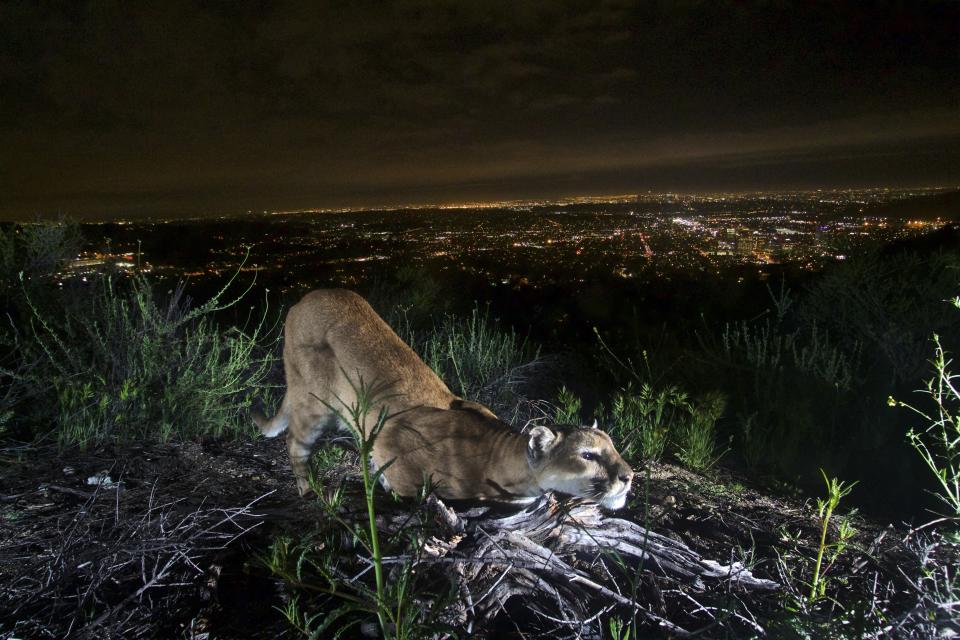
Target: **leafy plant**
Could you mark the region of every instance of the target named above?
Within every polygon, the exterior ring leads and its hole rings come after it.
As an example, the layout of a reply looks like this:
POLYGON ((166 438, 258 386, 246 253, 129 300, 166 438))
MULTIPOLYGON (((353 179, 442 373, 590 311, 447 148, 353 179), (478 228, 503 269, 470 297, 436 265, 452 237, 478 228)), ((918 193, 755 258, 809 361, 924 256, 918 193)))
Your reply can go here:
POLYGON ((855 532, 848 519, 842 519, 838 528, 837 539, 831 543, 826 542, 830 522, 835 510, 841 499, 849 494, 857 483, 847 483, 840 481, 836 478, 828 478, 825 472, 821 468, 821 472, 827 487, 827 499, 818 498, 818 516, 821 527, 817 556, 815 560, 808 601, 813 602, 825 596, 827 584, 826 574, 839 555, 845 551, 855 532), (825 568, 822 564, 826 553, 827 561, 825 568))
POLYGON ((786 367, 792 367, 800 372, 812 375, 833 388, 845 390, 849 388, 854 375, 859 348, 855 347, 852 358, 833 344, 828 334, 814 323, 806 330, 784 331, 779 324, 768 321, 758 325, 743 321, 726 325, 722 335, 723 350, 730 356, 738 355, 761 376, 786 367))
POLYGON ((890 627, 884 607, 878 604, 876 595, 851 601, 849 593, 828 595, 831 579, 848 588, 851 577, 849 571, 831 576, 831 571, 850 548, 856 532, 849 519, 835 514, 840 500, 848 495, 856 484, 843 482, 835 478, 829 478, 821 468, 820 473, 826 485, 826 497, 817 499, 817 514, 818 526, 814 542, 815 556, 809 552, 809 540, 800 529, 792 531, 782 526, 779 532, 781 541, 787 548, 784 552, 777 550, 777 566, 783 591, 783 616, 773 616, 767 629, 772 637, 811 638, 839 638, 885 637, 890 627), (830 529, 837 530, 831 541, 830 529))
POLYGON ((398 637, 406 637, 398 624, 404 621, 402 610, 404 599, 399 597, 393 607, 387 604, 383 568, 383 559, 377 527, 374 500, 374 491, 389 463, 371 473, 373 445, 389 417, 385 408, 380 408, 372 425, 367 424, 367 418, 371 413, 378 395, 377 391, 367 386, 361 376, 356 384, 344 372, 356 398, 355 402, 348 404, 338 398, 342 407, 327 407, 335 410, 343 423, 349 425, 359 450, 360 464, 368 521, 368 526, 365 537, 375 574, 376 596, 375 604, 381 632, 388 639, 395 629, 398 637))
MULTIPOLYGON (((3 274, 15 276, 17 271, 23 271, 28 278, 44 278, 52 275, 70 260, 76 258, 80 249, 82 237, 77 224, 63 220, 56 222, 25 224, 4 234, 6 238, 0 240, 0 265, 3 274)), ((12 277, 9 282, 14 283, 16 279, 12 277)))
MULTIPOLYGON (((934 411, 928 412, 890 398, 890 405, 905 407, 921 417, 928 424, 920 430, 912 428, 906 433, 909 442, 921 457, 935 477, 939 486, 938 498, 950 509, 953 517, 960 517, 960 382, 960 375, 952 373, 950 369, 952 362, 942 347, 939 336, 935 334, 933 338, 935 346, 933 363, 935 374, 921 391, 933 401, 934 411)), ((960 309, 960 298, 955 298, 952 303, 960 309)))
POLYGON ((628 640, 636 636, 635 625, 633 621, 623 621, 620 617, 612 616, 608 620, 608 630, 611 640, 628 640))
MULTIPOLYGON (((331 492, 324 489, 313 475, 310 479, 311 486, 329 520, 297 542, 283 536, 276 539, 264 561, 270 570, 310 599, 305 606, 295 594, 282 611, 289 622, 306 636, 316 638, 332 634, 339 636, 371 615, 376 616, 380 635, 385 638, 410 639, 433 635, 440 626, 434 620, 434 613, 444 609, 447 599, 419 581, 413 565, 423 555, 423 545, 428 538, 421 502, 411 505, 410 521, 402 540, 382 540, 377 525, 376 488, 389 463, 378 469, 372 469, 371 454, 377 438, 390 416, 382 409, 374 409, 385 397, 386 388, 368 384, 359 376, 355 383, 345 373, 356 399, 349 403, 337 398, 338 406, 328 405, 350 429, 359 453, 365 512, 362 525, 344 518, 345 498, 341 488, 331 492), (353 554, 341 550, 344 532, 363 549, 375 577, 372 588, 360 579, 366 569, 351 579, 346 572, 355 570, 351 563, 353 554), (387 575, 384 550, 386 541, 404 549, 387 575), (432 596, 432 604, 425 608, 419 601, 429 601, 432 596), (326 598, 317 602, 315 594, 321 594, 326 598)), ((421 498, 425 498, 430 490, 428 486, 421 498)))
POLYGON ((859 379, 861 355, 857 342, 840 345, 814 317, 797 324, 794 309, 803 303, 794 300, 784 283, 777 292, 768 287, 772 306, 758 318, 727 323, 719 333, 708 331, 697 334, 701 349, 698 356, 702 378, 720 387, 733 402, 732 413, 737 416, 736 447, 751 467, 768 469, 794 478, 817 472, 799 452, 809 443, 816 443, 833 455, 842 456, 844 449, 838 446, 838 438, 851 437, 850 432, 839 432, 845 402, 854 401, 853 390, 859 379))
POLYGON ((455 395, 487 405, 497 413, 508 417, 524 394, 524 388, 534 374, 542 374, 547 361, 540 356, 539 350, 511 330, 504 330, 489 316, 489 307, 482 312, 475 306, 468 319, 446 314, 441 322, 428 331, 415 331, 407 321, 400 321, 400 335, 447 384, 455 395))
POLYGON ((554 405, 554 412, 552 419, 555 424, 564 425, 578 425, 582 423, 581 414, 582 403, 579 397, 576 396, 564 386, 560 390, 556 401, 554 405))
MULTIPOLYGON (((715 426, 726 405, 725 397, 719 393, 708 394, 696 403, 691 403, 686 392, 672 384, 656 390, 641 374, 631 360, 622 360, 606 343, 595 328, 595 333, 605 354, 633 378, 622 392, 614 397, 611 409, 611 436, 615 437, 622 453, 628 457, 640 456, 649 462, 661 459, 670 441, 675 441, 678 459, 687 466, 700 471, 712 467, 725 452, 717 452, 715 426), (634 381, 639 382, 639 391, 634 390, 634 381)), ((644 351, 643 360, 647 370, 647 377, 652 377, 648 360, 644 351)))

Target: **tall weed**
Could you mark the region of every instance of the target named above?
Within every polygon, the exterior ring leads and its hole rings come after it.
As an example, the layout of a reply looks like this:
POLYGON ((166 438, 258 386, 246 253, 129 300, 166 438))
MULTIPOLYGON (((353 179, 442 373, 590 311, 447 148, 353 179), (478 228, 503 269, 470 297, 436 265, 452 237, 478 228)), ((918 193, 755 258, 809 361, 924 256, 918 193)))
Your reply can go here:
POLYGON ((581 415, 582 403, 581 399, 575 395, 565 387, 561 387, 556 401, 553 407, 553 414, 552 419, 555 424, 564 425, 578 425, 582 424, 582 419, 581 415))
POLYGON ((338 398, 336 404, 324 404, 338 415, 351 432, 359 454, 365 512, 364 516, 351 518, 345 504, 342 488, 330 493, 311 477, 311 487, 327 517, 298 541, 283 537, 274 540, 268 555, 262 558, 268 569, 287 584, 293 593, 283 612, 290 624, 309 638, 338 637, 353 626, 362 626, 365 619, 376 615, 378 630, 360 634, 399 640, 449 636, 449 628, 439 618, 450 603, 452 594, 418 565, 430 536, 429 515, 424 507, 431 489, 426 486, 398 535, 381 533, 376 501, 377 487, 390 462, 377 469, 373 469, 372 452, 377 438, 390 416, 384 408, 375 409, 386 397, 384 386, 367 384, 362 377, 355 381, 348 379, 357 400, 349 404, 338 398), (363 556, 344 546, 344 535, 362 550, 363 556), (373 584, 363 577, 373 567, 373 584), (386 550, 392 551, 391 564, 387 564, 386 550), (362 561, 358 573, 357 558, 362 561))
POLYGON ((767 318, 728 323, 713 341, 709 331, 700 335, 700 370, 713 381, 719 381, 727 395, 734 400, 733 413, 738 416, 737 449, 752 468, 764 467, 794 476, 805 459, 797 454, 804 445, 816 444, 827 450, 834 450, 839 414, 838 407, 859 382, 860 350, 855 341, 843 348, 815 321, 795 327, 791 313, 796 304, 785 284, 777 293, 768 287, 773 306, 767 318))
MULTIPOLYGON (((960 518, 960 375, 951 371, 951 361, 941 344, 939 336, 934 335, 935 353, 933 361, 935 376, 929 380, 922 392, 933 403, 933 410, 922 410, 906 403, 889 398, 891 404, 909 409, 924 421, 925 425, 919 429, 911 428, 906 435, 910 443, 936 478, 937 486, 937 496, 948 509, 951 516, 960 518)), ((960 298, 954 298, 952 303, 960 309, 960 298)))
POLYGON ((722 334, 723 349, 730 356, 739 356, 759 374, 781 370, 786 367, 791 367, 800 372, 811 375, 836 389, 849 390, 856 369, 859 347, 855 346, 852 354, 845 353, 831 343, 829 335, 815 324, 804 330, 783 331, 778 324, 768 321, 762 324, 755 325, 745 321, 726 325, 722 334))
POLYGON ((812 602, 825 596, 828 582, 827 573, 839 556, 848 546, 855 532, 848 519, 844 518, 840 520, 837 539, 834 543, 827 543, 827 534, 830 528, 830 522, 841 499, 849 494, 857 483, 847 483, 834 478, 829 478, 821 468, 821 472, 827 488, 827 499, 817 498, 818 516, 821 526, 817 557, 814 563, 813 577, 810 586, 808 600, 812 602), (824 558, 827 562, 824 567, 824 558))

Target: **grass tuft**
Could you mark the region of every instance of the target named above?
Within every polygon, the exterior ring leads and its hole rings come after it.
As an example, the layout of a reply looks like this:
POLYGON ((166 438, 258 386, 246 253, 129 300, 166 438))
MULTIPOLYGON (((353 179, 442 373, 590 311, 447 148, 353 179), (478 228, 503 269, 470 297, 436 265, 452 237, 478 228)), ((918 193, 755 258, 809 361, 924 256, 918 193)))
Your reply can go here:
POLYGON ((718 451, 716 435, 716 424, 726 408, 726 399, 722 394, 714 392, 706 395, 698 401, 689 405, 690 409, 689 419, 682 424, 676 435, 677 445, 677 458, 689 468, 699 471, 705 471, 714 466, 727 450, 718 451))
POLYGON ((675 386, 656 388, 644 382, 637 390, 631 383, 613 398, 611 407, 609 433, 627 459, 641 458, 645 461, 661 461, 672 436, 681 424, 686 421, 690 406, 686 393, 675 386))

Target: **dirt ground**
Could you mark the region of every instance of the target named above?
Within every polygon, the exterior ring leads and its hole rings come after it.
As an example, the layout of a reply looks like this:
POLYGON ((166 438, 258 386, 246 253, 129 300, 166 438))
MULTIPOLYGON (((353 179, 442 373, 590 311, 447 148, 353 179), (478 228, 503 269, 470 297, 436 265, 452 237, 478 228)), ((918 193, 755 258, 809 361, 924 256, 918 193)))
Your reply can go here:
POLYGON ((0 585, 0 635, 26 638, 62 636, 107 613, 104 630, 127 637, 179 636, 237 638, 294 637, 289 626, 272 607, 280 603, 273 582, 254 557, 267 547, 271 535, 283 528, 309 524, 312 504, 298 497, 289 472, 282 440, 231 442, 213 440, 199 443, 112 447, 57 456, 34 455, 26 462, 9 465, 0 483, 0 585), (135 598, 144 605, 132 608, 125 599, 142 588, 154 563, 164 566, 174 556, 177 567, 135 598), (127 625, 113 623, 128 610, 136 611, 127 625), (118 565, 111 575, 97 575, 97 566, 118 565))
MULTIPOLYGON (((282 439, 116 446, 66 454, 35 451, 18 461, 8 461, 0 481, 0 638, 119 637, 272 638, 299 637, 277 610, 285 601, 283 585, 271 576, 258 558, 277 534, 305 532, 324 513, 313 501, 297 496, 282 439)), ((684 542, 705 557, 728 563, 732 557, 753 556, 755 575, 780 580, 773 560, 782 552, 813 554, 818 533, 815 503, 759 491, 741 478, 725 475, 712 480, 671 465, 655 465, 648 475, 638 472, 633 498, 618 516, 649 523, 651 529, 684 542)), ((895 555, 906 530, 856 517, 856 546, 869 561, 850 560, 843 568, 854 589, 867 588, 871 566, 895 555)), ((340 467, 331 473, 349 473, 349 467, 340 467)))

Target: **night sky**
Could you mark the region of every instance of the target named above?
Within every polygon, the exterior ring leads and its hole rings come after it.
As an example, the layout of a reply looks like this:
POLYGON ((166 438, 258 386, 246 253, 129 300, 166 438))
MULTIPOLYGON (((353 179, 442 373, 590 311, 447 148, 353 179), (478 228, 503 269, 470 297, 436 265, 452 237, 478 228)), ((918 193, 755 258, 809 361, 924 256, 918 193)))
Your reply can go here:
POLYGON ((960 2, 774 2, 516 2, 257 2, 164 0, 156 2, 0 2, 0 218, 66 215, 87 216, 225 213, 265 209, 380 205, 674 190, 741 190, 806 187, 960 185, 960 2))

